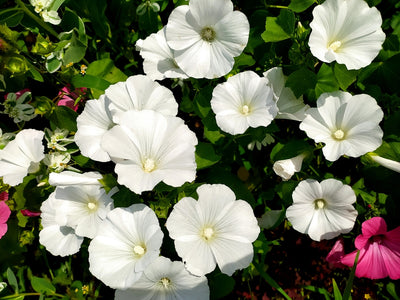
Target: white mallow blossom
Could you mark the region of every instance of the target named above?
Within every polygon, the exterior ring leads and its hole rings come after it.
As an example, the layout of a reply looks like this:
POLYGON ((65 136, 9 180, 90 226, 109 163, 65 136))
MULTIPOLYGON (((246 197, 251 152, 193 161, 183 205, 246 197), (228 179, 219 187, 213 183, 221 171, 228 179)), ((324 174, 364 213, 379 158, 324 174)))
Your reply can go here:
POLYGON ((145 269, 141 278, 126 290, 116 290, 115 296, 115 300, 119 300, 168 299, 181 299, 204 300, 209 299, 210 293, 207 283, 207 278, 204 276, 196 276, 189 273, 182 262, 178 261, 172 261, 165 257, 162 256, 158 257, 145 269))
POLYGON ((230 275, 237 270, 248 267, 253 258, 253 243, 257 238, 260 231, 257 220, 250 205, 242 200, 237 200, 233 191, 224 184, 205 184, 197 188, 198 200, 188 197, 182 198, 174 207, 167 220, 166 224, 170 237, 174 240, 176 251, 185 263, 188 271, 194 275, 201 276, 213 271, 218 263, 221 272, 230 275))
POLYGON ((226 82, 218 85, 214 88, 210 106, 216 115, 216 121, 218 126, 224 131, 234 135, 244 133, 250 127, 268 126, 272 122, 278 111, 271 88, 267 86, 267 80, 259 76, 253 71, 245 71, 228 78, 226 82))
POLYGON ((162 80, 165 78, 181 78, 183 79, 188 77, 178 66, 175 61, 174 57, 173 52, 168 45, 166 41, 165 34, 166 27, 164 27, 156 33, 151 34, 147 38, 143 40, 139 39, 136 43, 136 48, 144 60, 143 63, 143 69, 147 76, 154 80, 162 80))
POLYGON ((78 252, 84 239, 82 236, 76 235, 75 231, 72 227, 61 225, 66 223, 66 219, 65 215, 57 213, 58 203, 55 197, 55 192, 53 192, 48 199, 43 202, 40 209, 41 213, 41 224, 43 227, 39 234, 39 242, 53 255, 66 256, 74 254, 78 252))
POLYGON ((102 177, 101 173, 95 172, 78 173, 71 171, 64 171, 60 173, 55 173, 53 172, 49 174, 49 184, 53 186, 59 186, 80 185, 101 185, 99 181, 102 177))
POLYGON ((335 179, 329 179, 323 180, 320 184, 317 180, 308 179, 300 182, 293 192, 292 196, 293 200, 293 204, 287 208, 286 216, 296 231, 309 235, 311 239, 318 241, 325 239, 331 239, 338 236, 343 233, 347 233, 351 231, 353 227, 358 213, 352 204, 356 202, 356 196, 352 188, 335 179))
POLYGON ((296 98, 292 90, 285 86, 286 79, 283 73, 282 68, 278 67, 274 67, 263 73, 263 74, 268 80, 268 86, 272 88, 274 97, 278 107, 278 113, 275 118, 278 119, 286 119, 298 121, 302 121, 305 116, 305 111, 310 107, 304 104, 302 97, 296 98))
POLYGON ((247 44, 249 36, 249 23, 246 16, 241 11, 233 11, 233 3, 229 0, 190 0, 188 5, 182 5, 175 8, 170 15, 166 27, 166 39, 168 44, 173 51, 175 59, 178 65, 188 76, 196 78, 218 78, 228 73, 232 70, 234 63, 234 58, 240 55, 247 44))
POLYGON ((104 134, 115 125, 112 119, 111 113, 106 105, 105 96, 102 94, 98 100, 90 100, 85 103, 85 107, 81 114, 77 118, 77 131, 74 137, 75 142, 79 148, 82 155, 86 156, 94 160, 104 162, 110 161, 109 155, 101 146, 101 141, 104 134))
POLYGON ((378 54, 385 39, 385 35, 381 28, 382 22, 382 18, 379 11, 374 7, 370 8, 365 0, 326 0, 323 4, 316 6, 313 11, 313 21, 309 24, 312 30, 310 35, 309 44, 312 54, 320 60, 329 63, 333 61, 346 65, 347 69, 359 69, 369 65, 378 54))
POLYGON ((305 158, 305 154, 300 154, 295 157, 287 159, 281 160, 276 161, 273 165, 273 169, 275 173, 279 176, 285 181, 289 180, 295 173, 300 171, 302 166, 303 160, 305 158))
POLYGON ((366 94, 352 95, 346 92, 337 91, 339 92, 325 93, 320 96, 317 101, 317 108, 311 108, 306 111, 306 117, 300 125, 300 129, 306 132, 307 136, 313 139, 318 143, 321 142, 325 144, 322 150, 326 159, 330 161, 336 161, 340 156, 345 155, 352 157, 358 157, 368 152, 373 151, 381 145, 382 141, 383 132, 379 126, 379 122, 383 119, 383 111, 377 104, 375 99, 366 94))
POLYGON ((197 143, 197 139, 194 133, 184 124, 183 120, 177 117, 168 117, 154 111, 148 110, 141 111, 129 111, 120 115, 119 125, 115 126, 104 135, 102 142, 102 148, 106 150, 116 164, 115 171, 118 176, 118 182, 126 186, 134 192, 139 194, 144 191, 151 190, 161 181, 169 185, 176 187, 180 186, 186 182, 190 182, 194 180, 196 175, 195 146, 197 143))
POLYGON ((24 129, 17 134, 14 140, 10 141, 0 152, 0 177, 3 177, 4 183, 14 186, 20 184, 28 173, 34 173, 38 171, 40 162, 44 157, 44 147, 42 143, 44 132, 33 129, 24 129))
POLYGON ((144 110, 153 110, 167 116, 176 116, 178 111, 178 105, 171 90, 161 85, 157 82, 153 81, 150 77, 141 75, 130 76, 125 82, 119 82, 108 87, 105 91, 106 104, 111 112, 111 114, 115 123, 119 123, 118 114, 131 110, 139 111, 144 110))
POLYGON ((143 204, 135 204, 127 208, 116 208, 110 212, 100 226, 97 236, 92 240, 89 246, 89 261, 90 265, 89 269, 91 273, 107 285, 116 289, 127 289, 133 287, 149 266, 159 256, 160 248, 162 243, 163 235, 156 215, 150 208, 143 204))
POLYGON ((74 229, 76 234, 83 237, 93 238, 97 232, 101 222, 105 219, 108 212, 112 210, 114 206, 112 197, 117 191, 117 187, 107 193, 101 185, 91 184, 85 185, 81 184, 82 185, 57 186, 55 192, 54 198, 57 205, 56 211, 56 215, 64 215, 65 223, 60 223, 60 225, 68 226, 74 229))
POLYGON ((61 23, 61 20, 57 12, 57 10, 62 3, 64 1, 46 0, 29 0, 31 5, 34 6, 34 9, 36 13, 40 14, 44 21, 50 23, 54 25, 57 25, 61 23), (54 3, 57 3, 57 7, 55 7, 54 3))
POLYGON ((171 91, 167 88, 152 80, 147 76, 142 75, 130 76, 125 82, 119 82, 108 87, 103 95, 97 100, 91 100, 87 101, 84 109, 77 119, 77 131, 74 138, 82 154, 94 160, 104 162, 110 161, 110 155, 101 145, 104 134, 110 130, 116 123, 119 123, 119 115, 130 110, 138 111, 145 110, 153 110, 168 116, 176 116, 178 109, 178 105, 171 91))

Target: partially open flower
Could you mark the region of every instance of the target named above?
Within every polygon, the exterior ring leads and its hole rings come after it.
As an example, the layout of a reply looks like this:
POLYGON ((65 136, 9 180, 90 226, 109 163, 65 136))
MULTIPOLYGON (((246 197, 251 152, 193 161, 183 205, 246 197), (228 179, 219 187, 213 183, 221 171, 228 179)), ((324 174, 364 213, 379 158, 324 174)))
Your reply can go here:
POLYGON ((273 168, 274 172, 279 176, 285 181, 289 180, 294 174, 295 173, 300 171, 301 169, 303 160, 305 156, 305 154, 301 154, 289 159, 279 160, 274 163, 273 168))

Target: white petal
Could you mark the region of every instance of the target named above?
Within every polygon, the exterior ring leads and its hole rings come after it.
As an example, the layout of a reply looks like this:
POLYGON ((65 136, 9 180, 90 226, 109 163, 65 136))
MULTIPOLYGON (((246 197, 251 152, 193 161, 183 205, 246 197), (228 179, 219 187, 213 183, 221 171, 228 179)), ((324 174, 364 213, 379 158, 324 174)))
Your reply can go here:
POLYGON ((54 226, 49 226, 42 229, 39 234, 39 242, 47 248, 45 249, 53 255, 66 256, 74 254, 78 252, 83 241, 83 237, 76 235, 73 229, 69 227, 64 226, 52 225, 54 226))
POLYGON ((102 179, 102 175, 97 172, 92 172, 80 173, 69 171, 64 171, 60 173, 55 173, 53 172, 49 174, 49 184, 53 186, 57 186, 78 185, 88 185, 86 184, 95 185, 100 185, 99 179, 102 179))

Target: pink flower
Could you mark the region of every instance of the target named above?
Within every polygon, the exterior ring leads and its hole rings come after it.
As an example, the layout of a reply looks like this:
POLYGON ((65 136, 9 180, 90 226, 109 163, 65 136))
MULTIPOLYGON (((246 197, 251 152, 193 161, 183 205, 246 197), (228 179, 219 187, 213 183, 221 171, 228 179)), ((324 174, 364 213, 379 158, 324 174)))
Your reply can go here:
POLYGON ((357 250, 343 257, 341 261, 344 265, 353 266, 356 255, 359 249, 360 253, 355 274, 358 277, 364 277, 372 279, 380 279, 389 276, 392 280, 400 279, 400 226, 390 231, 387 231, 387 225, 383 218, 379 217, 375 217, 365 221, 362 225, 362 234, 356 238, 355 243, 357 250))
POLYGON ((75 90, 71 90, 69 86, 64 86, 60 91, 58 95, 59 98, 60 96, 60 99, 57 104, 59 106, 65 106, 69 107, 75 111, 77 111, 79 106, 78 103, 76 106, 75 103, 76 99, 81 98, 86 95, 87 88, 83 87, 74 89, 75 90))
POLYGON ((22 211, 21 209, 21 212, 23 216, 32 217, 36 217, 41 215, 41 213, 39 212, 33 212, 27 209, 23 209, 22 211))
POLYGON ((326 258, 326 259, 333 267, 342 268, 346 266, 341 262, 341 260, 345 254, 344 250, 344 246, 343 239, 338 239, 332 248, 332 249, 328 254, 326 258))
POLYGON ((11 211, 7 204, 3 201, 0 201, 0 238, 2 238, 4 236, 8 229, 7 222, 8 218, 10 217, 11 211))

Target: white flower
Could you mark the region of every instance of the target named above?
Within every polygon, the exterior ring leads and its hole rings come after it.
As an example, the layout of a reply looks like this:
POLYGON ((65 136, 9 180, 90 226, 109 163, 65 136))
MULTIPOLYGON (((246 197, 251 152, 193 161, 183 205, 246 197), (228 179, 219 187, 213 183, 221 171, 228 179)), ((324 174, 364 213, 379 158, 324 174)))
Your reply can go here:
POLYGON ((54 8, 54 4, 55 0, 29 0, 31 5, 34 6, 34 9, 36 13, 40 14, 44 21, 50 23, 54 25, 57 25, 61 23, 61 20, 58 15, 57 11, 56 11, 63 1, 57 1, 57 4, 58 3, 56 8, 54 8))
POLYGON ((48 199, 43 202, 40 209, 41 211, 41 223, 43 227, 39 234, 39 242, 47 248, 45 249, 54 255, 66 256, 74 254, 78 252, 83 241, 83 237, 76 235, 74 229, 68 226, 64 226, 59 224, 65 224, 66 221, 65 216, 57 214, 56 217, 57 203, 55 199, 55 192, 53 192, 48 199))
POLYGON ((251 207, 248 203, 242 200, 237 200, 233 191, 223 184, 204 184, 197 189, 198 201, 190 197, 182 198, 174 207, 166 222, 166 226, 172 239, 174 239, 176 251, 185 263, 188 271, 195 275, 200 276, 212 272, 217 263, 222 273, 230 275, 236 270, 248 267, 253 258, 253 248, 252 243, 258 236, 260 229, 251 207))
POLYGON ((69 162, 71 158, 71 155, 67 152, 62 152, 64 153, 58 152, 53 152, 46 154, 44 160, 43 158, 43 163, 48 166, 49 170, 53 172, 60 172, 64 170, 68 165, 69 162))
POLYGON ((207 283, 207 279, 204 275, 199 277, 191 274, 186 270, 183 263, 179 261, 172 262, 170 259, 160 256, 144 270, 142 277, 127 290, 116 290, 115 299, 119 300, 168 299, 181 299, 204 300, 209 299, 209 289, 207 283))
POLYGON ((152 190, 158 183, 162 181, 169 185, 176 187, 180 186, 186 182, 194 181, 196 172, 195 151, 197 139, 194 133, 184 124, 183 120, 177 117, 167 117, 157 112, 148 110, 141 111, 129 111, 120 115, 120 125, 116 125, 104 135, 102 146, 110 155, 112 159, 116 164, 115 171, 118 175, 118 182, 126 186, 134 192, 139 194, 144 191, 152 190))
POLYGON ((375 154, 371 153, 369 155, 373 161, 393 171, 398 172, 400 173, 400 162, 385 158, 375 154))
POLYGON ((188 76, 196 78, 218 78, 228 73, 232 70, 234 63, 234 57, 239 56, 247 44, 249 35, 249 23, 246 16, 241 12, 237 11, 233 11, 233 3, 229 0, 190 0, 189 5, 182 5, 175 8, 170 15, 166 27, 166 37, 168 45, 174 50, 174 57, 178 65, 188 76))
POLYGON ((26 129, 19 132, 14 139, 7 144, 3 150, 0 150, 0 177, 3 176, 4 183, 14 186, 20 184, 28 173, 33 173, 39 171, 39 163, 44 157, 44 147, 42 143, 44 132, 33 129, 26 129))
POLYGON ((80 185, 101 185, 98 179, 102 179, 102 175, 97 172, 87 172, 82 174, 70 171, 64 171, 60 173, 49 173, 49 184, 53 186, 59 186, 80 185))
POLYGON ((365 0, 326 0, 323 4, 316 6, 313 11, 313 21, 309 24, 312 29, 310 36, 309 44, 312 54, 320 60, 329 63, 333 61, 346 65, 347 69, 359 69, 370 64, 379 52, 385 39, 385 35, 381 28, 382 20, 380 13, 375 7, 370 8, 365 0))
POLYGON ((301 154, 289 159, 279 160, 274 163, 273 168, 274 172, 279 176, 285 181, 289 180, 294 174, 295 173, 300 171, 301 169, 303 160, 305 156, 304 154, 301 154))
POLYGON ((138 111, 145 110, 153 110, 167 116, 176 116, 178 109, 178 105, 172 93, 169 89, 150 79, 150 77, 142 75, 130 76, 125 82, 119 82, 108 87, 105 91, 106 103, 111 113, 115 123, 119 123, 117 114, 132 110, 138 111))
POLYGON ((158 219, 153 211, 148 207, 143 204, 135 204, 127 208, 117 208, 108 213, 106 218, 101 225, 97 235, 91 242, 89 248, 89 261, 90 265, 89 269, 91 273, 110 287, 118 289, 126 289, 132 287, 135 282, 137 282, 149 265, 158 257, 163 238, 163 234, 159 225, 158 219))
POLYGON ((97 161, 106 162, 110 160, 108 153, 101 147, 101 141, 104 134, 115 125, 112 120, 111 113, 106 105, 105 96, 103 95, 97 100, 90 100, 86 102, 84 110, 77 118, 77 131, 74 137, 75 142, 83 155, 97 161))
POLYGON ((347 155, 351 157, 358 157, 377 148, 381 145, 383 133, 378 123, 383 119, 383 111, 377 104, 375 99, 366 94, 362 94, 353 96, 346 92, 337 91, 339 92, 325 93, 320 96, 317 101, 317 108, 311 108, 306 111, 306 117, 300 125, 300 129, 306 132, 307 135, 318 143, 322 142, 326 144, 322 151, 326 159, 330 161, 335 161, 342 155, 347 155))
POLYGON ((267 80, 259 76, 252 71, 245 71, 228 78, 226 82, 218 85, 214 88, 211 103, 212 109, 216 115, 216 121, 218 126, 224 131, 234 135, 244 133, 250 127, 268 126, 277 114, 278 110, 273 98, 272 90, 267 85, 267 80))
POLYGON ((305 116, 305 111, 310 107, 304 104, 302 97, 296 98, 291 89, 285 86, 286 79, 283 73, 282 68, 278 67, 270 69, 262 74, 268 79, 268 85, 272 88, 274 96, 274 100, 276 101, 278 108, 278 113, 275 119, 287 119, 291 120, 302 121, 305 116))
POLYGON ((293 199, 293 204, 287 208, 286 216, 295 230, 309 235, 311 239, 318 241, 325 239, 331 239, 343 233, 347 233, 351 231, 353 227, 358 213, 352 205, 356 200, 356 196, 352 188, 335 179, 326 179, 320 183, 316 180, 309 179, 301 181, 295 189, 292 195, 293 199))
POLYGON ((107 213, 113 209, 113 199, 110 197, 117 192, 117 188, 112 189, 108 194, 100 185, 90 185, 83 185, 57 186, 55 192, 55 197, 57 204, 56 212, 66 217, 65 218, 65 224, 61 224, 74 228, 76 234, 84 237, 93 238, 96 234, 101 223, 106 217, 107 213))
POLYGON ((173 53, 166 41, 165 34, 165 27, 156 33, 154 33, 149 36, 144 40, 138 40, 136 43, 136 47, 140 54, 144 60, 143 65, 143 69, 147 76, 154 80, 162 80, 165 78, 189 78, 178 66, 175 61, 173 53))

